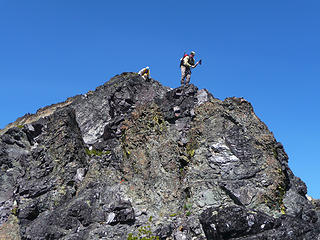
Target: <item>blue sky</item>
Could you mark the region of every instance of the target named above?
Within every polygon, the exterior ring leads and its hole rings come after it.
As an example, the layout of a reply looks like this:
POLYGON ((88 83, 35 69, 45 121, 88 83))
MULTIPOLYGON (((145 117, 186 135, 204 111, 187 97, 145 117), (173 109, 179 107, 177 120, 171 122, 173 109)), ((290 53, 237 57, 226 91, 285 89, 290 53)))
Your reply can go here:
POLYGON ((320 167, 318 150, 320 149, 319 99, 320 61, 320 2, 316 0, 303 1, 291 0, 270 0, 266 1, 248 0, 159 1, 55 0, 0 0, 0 79, 1 83, 0 108, 1 113, 0 128, 26 113, 33 113, 39 108, 94 89, 115 75, 127 71, 137 71, 146 65, 150 66, 152 76, 166 86, 175 87, 179 85, 179 59, 185 51, 193 50, 197 52, 197 57, 203 59, 203 65, 194 70, 191 81, 200 88, 206 88, 216 97, 222 99, 233 96, 243 97, 252 103, 256 113, 267 125, 278 141, 282 142, 290 158, 289 163, 294 173, 307 183, 309 194, 315 198, 320 198, 320 167))

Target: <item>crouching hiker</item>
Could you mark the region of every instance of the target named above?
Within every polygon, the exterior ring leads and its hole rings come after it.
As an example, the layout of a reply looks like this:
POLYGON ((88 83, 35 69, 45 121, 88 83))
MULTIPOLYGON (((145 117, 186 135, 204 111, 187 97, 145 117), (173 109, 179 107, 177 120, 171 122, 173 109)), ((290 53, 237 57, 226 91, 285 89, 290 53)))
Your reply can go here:
POLYGON ((150 70, 148 66, 144 68, 139 71, 138 74, 145 80, 150 80, 150 70))

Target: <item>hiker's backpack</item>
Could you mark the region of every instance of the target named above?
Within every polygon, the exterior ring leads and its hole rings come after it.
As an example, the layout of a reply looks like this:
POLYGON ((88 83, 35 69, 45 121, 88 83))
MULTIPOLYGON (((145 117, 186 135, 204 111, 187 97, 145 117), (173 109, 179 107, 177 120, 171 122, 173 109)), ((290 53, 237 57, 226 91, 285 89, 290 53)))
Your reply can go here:
POLYGON ((180 67, 183 65, 184 59, 187 55, 188 57, 188 54, 184 53, 183 57, 180 59, 180 67))

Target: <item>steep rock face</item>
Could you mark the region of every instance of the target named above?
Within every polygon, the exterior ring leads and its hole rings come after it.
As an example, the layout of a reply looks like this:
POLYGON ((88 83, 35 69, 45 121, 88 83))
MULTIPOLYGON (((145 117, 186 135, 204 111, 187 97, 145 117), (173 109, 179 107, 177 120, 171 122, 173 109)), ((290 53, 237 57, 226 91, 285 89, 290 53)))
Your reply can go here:
POLYGON ((199 90, 193 85, 172 89, 163 86, 154 80, 145 81, 135 73, 122 73, 92 92, 71 98, 66 102, 48 107, 34 115, 25 115, 0 135, 0 239, 126 239, 137 235, 139 231, 151 236, 158 236, 162 239, 320 239, 319 205, 317 200, 309 201, 306 197, 306 186, 300 179, 294 176, 288 166, 288 158, 281 144, 274 139, 273 135, 254 113, 251 104, 240 98, 229 98, 223 101, 216 99, 206 90, 199 90))
POLYGON ((82 96, 78 96, 72 103, 71 105, 75 110, 77 117, 77 121, 82 132, 84 141, 89 144, 96 143, 103 133, 105 138, 113 138, 116 134, 120 134, 119 129, 120 124, 137 105, 143 105, 149 102, 153 101, 153 99, 161 97, 169 88, 164 87, 155 81, 149 82, 141 81, 140 77, 131 73, 125 73, 115 77, 105 84, 97 88, 95 92, 90 92, 82 96))

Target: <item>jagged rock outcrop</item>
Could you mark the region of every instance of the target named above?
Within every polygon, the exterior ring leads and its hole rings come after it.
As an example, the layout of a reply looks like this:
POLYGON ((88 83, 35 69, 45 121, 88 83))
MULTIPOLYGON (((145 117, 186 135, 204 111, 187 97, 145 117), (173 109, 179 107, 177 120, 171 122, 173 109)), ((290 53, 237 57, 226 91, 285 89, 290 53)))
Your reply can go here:
POLYGON ((151 236, 157 236, 161 239, 213 239, 217 240, 292 239, 320 240, 320 209, 318 200, 308 200, 306 196, 307 190, 305 184, 293 174, 288 166, 288 158, 281 143, 277 142, 265 124, 255 115, 251 104, 241 98, 229 98, 223 101, 215 98, 206 90, 199 90, 194 85, 170 89, 153 80, 147 82, 135 73, 122 73, 92 92, 67 99, 66 103, 60 103, 41 109, 34 115, 27 114, 1 132, 0 141, 0 239, 65 239, 126 239, 137 235, 139 231, 151 236))

